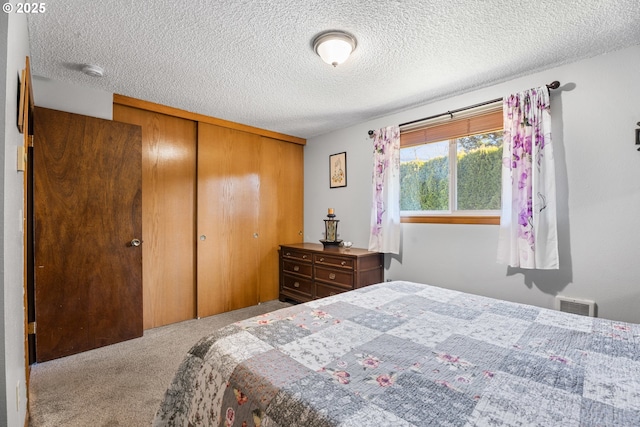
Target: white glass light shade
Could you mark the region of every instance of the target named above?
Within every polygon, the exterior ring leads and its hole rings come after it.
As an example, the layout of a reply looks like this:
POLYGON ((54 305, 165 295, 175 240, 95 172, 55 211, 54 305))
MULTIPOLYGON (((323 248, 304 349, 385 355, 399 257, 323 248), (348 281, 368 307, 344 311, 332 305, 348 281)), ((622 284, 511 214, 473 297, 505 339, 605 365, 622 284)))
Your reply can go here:
POLYGON ((323 61, 334 66, 334 67, 346 61, 351 53, 356 48, 356 40, 351 36, 342 32, 329 32, 319 35, 314 41, 314 51, 321 57, 323 61))

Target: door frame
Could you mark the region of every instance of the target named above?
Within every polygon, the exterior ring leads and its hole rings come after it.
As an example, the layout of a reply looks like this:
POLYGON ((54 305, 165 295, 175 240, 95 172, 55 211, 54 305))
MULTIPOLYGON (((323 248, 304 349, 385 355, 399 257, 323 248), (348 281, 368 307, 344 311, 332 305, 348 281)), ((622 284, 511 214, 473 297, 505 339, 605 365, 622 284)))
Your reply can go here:
POLYGON ((27 391, 27 409, 29 405, 28 393, 30 381, 30 356, 31 350, 29 328, 30 318, 34 315, 29 303, 33 282, 32 268, 33 262, 33 242, 31 238, 33 230, 30 215, 32 211, 32 195, 30 178, 32 174, 31 161, 28 156, 33 146, 33 119, 34 105, 33 90, 30 67, 30 57, 25 56, 25 67, 21 73, 21 80, 19 88, 18 109, 18 129, 23 135, 23 146, 20 147, 18 161, 18 168, 23 170, 23 263, 24 331, 25 371, 25 387, 27 391))

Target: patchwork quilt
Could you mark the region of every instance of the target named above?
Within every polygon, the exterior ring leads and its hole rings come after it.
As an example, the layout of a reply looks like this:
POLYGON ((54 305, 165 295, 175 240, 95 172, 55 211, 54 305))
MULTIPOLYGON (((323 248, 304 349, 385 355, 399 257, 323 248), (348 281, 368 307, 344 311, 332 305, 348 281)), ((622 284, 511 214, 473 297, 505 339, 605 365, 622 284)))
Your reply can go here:
POLYGON ((190 350, 176 374, 154 419, 154 426, 255 426, 272 427, 354 426, 640 426, 640 325, 580 316, 463 293, 416 283, 400 281, 383 283, 294 306, 232 324, 202 339, 190 350))

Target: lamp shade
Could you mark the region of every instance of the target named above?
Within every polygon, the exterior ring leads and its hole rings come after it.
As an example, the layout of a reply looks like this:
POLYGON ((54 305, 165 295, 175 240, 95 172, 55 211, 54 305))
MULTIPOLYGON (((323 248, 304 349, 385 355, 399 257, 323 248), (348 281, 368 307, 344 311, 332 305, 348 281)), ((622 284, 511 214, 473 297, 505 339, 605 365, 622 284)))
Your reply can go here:
POLYGON ((346 61, 356 46, 356 42, 355 38, 343 32, 336 31, 332 31, 318 35, 313 44, 315 52, 321 57, 323 61, 334 66, 334 67, 346 61))

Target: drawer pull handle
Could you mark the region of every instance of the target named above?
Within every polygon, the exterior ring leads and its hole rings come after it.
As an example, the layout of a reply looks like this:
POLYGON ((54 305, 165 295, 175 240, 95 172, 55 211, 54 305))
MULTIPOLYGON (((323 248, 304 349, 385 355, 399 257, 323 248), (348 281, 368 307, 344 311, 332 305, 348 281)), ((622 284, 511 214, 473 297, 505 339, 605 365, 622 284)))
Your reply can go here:
POLYGON ((292 253, 288 252, 287 251, 286 256, 290 256, 291 254, 292 253))
POLYGON ((320 260, 320 262, 324 262, 324 258, 320 258, 319 262, 320 260))
POLYGON ((299 282, 296 282, 292 285, 296 288, 299 288, 300 286, 299 282))
POLYGON ((336 277, 334 273, 330 273, 329 275, 329 279, 334 280, 336 277))
POLYGON ((307 258, 307 255, 303 255, 302 258, 305 259, 307 258))
POLYGON ((299 271, 299 266, 295 265, 297 266, 294 266, 293 270, 297 272, 299 271))
POLYGON ((342 266, 346 265, 346 261, 342 261, 341 264, 342 266))

